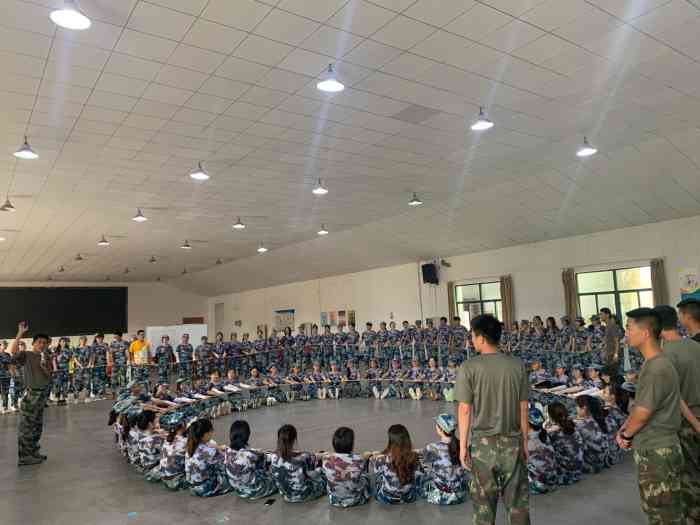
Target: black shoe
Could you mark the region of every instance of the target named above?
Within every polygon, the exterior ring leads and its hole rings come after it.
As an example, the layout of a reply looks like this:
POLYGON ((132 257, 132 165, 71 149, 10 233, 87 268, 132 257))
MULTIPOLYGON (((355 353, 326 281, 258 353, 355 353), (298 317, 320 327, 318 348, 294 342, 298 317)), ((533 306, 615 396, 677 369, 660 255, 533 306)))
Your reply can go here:
POLYGON ((35 458, 36 457, 42 460, 42 461, 46 461, 48 459, 46 455, 40 454, 36 454, 35 458))
POLYGON ((42 459, 38 457, 30 456, 28 457, 24 457, 19 459, 18 462, 18 466, 22 466, 35 465, 43 463, 43 459, 42 459))

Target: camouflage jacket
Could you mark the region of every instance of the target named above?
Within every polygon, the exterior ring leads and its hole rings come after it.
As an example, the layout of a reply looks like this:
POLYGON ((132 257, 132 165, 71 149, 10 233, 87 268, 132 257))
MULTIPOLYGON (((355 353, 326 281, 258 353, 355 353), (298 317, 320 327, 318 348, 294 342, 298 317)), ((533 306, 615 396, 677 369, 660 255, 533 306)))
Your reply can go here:
POLYGON ((528 476, 530 485, 533 492, 541 493, 549 491, 553 486, 557 485, 557 464, 555 452, 552 446, 548 443, 544 443, 540 440, 539 433, 531 431, 528 435, 528 476))
POLYGON ((164 479, 171 479, 185 474, 185 460, 187 439, 183 436, 176 436, 171 444, 164 440, 162 447, 162 453, 160 463, 161 477, 164 479))
POLYGON ((427 445, 421 453, 423 468, 427 477, 443 492, 456 492, 465 490, 467 481, 467 475, 465 470, 460 464, 454 465, 451 460, 448 448, 448 444, 441 442, 435 442, 427 445))
POLYGON ((376 476, 376 488, 377 492, 381 491, 383 495, 387 498, 399 500, 403 500, 405 496, 415 490, 421 483, 422 473, 419 462, 417 465, 412 482, 402 485, 392 466, 392 459, 390 455, 380 455, 372 458, 371 463, 372 468, 376 476))
POLYGON ((200 485, 207 481, 216 475, 216 471, 223 465, 223 455, 214 442, 205 444, 200 444, 197 448, 192 456, 187 455, 185 463, 185 471, 188 482, 193 486, 200 485))
POLYGON ((329 496, 336 501, 337 506, 353 506, 362 503, 367 486, 368 461, 356 454, 347 454, 329 453, 322 459, 322 469, 327 482, 329 496))
POLYGON ((248 448, 244 448, 237 450, 226 447, 224 454, 224 460, 225 468, 229 482, 234 490, 244 492, 257 492, 265 482, 264 475, 267 463, 264 453, 248 448))
POLYGON ((150 470, 159 464, 161 456, 161 452, 164 439, 160 433, 156 432, 142 432, 141 436, 138 443, 138 450, 140 461, 140 465, 145 469, 150 470))
POLYGON ((316 477, 317 473, 318 463, 316 456, 312 453, 308 452, 296 452, 288 461, 284 459, 276 453, 271 453, 268 455, 273 478, 280 492, 286 500, 292 502, 305 500, 308 495, 314 490, 309 478, 316 477))

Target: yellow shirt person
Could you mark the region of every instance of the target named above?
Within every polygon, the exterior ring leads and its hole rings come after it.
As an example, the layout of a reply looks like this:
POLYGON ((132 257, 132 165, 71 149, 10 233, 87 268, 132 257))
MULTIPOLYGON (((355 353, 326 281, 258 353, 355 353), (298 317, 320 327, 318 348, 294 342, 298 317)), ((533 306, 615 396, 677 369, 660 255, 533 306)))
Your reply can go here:
POLYGON ((130 344, 128 352, 130 362, 135 365, 145 365, 149 364, 150 358, 150 342, 145 340, 145 334, 143 330, 139 330, 137 333, 137 338, 130 344))

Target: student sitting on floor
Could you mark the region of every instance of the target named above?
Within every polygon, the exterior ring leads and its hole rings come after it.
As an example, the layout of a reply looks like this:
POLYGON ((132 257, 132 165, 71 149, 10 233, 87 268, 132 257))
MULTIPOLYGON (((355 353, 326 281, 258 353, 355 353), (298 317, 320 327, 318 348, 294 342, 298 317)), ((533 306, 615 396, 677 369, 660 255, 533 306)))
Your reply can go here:
POLYGON ((423 393, 422 388, 423 370, 419 365, 418 360, 414 359, 411 363, 411 367, 407 372, 405 376, 409 385, 408 392, 410 397, 414 400, 418 400, 422 399, 423 393))
POLYGON ((398 504, 414 502, 419 494, 422 481, 422 474, 418 456, 413 449, 409 433, 403 425, 398 424, 388 427, 388 443, 386 449, 381 453, 372 457, 371 462, 375 476, 376 497, 377 501, 388 504, 398 504))
POLYGON ((234 493, 244 499, 255 500, 269 496, 277 492, 277 488, 271 475, 267 470, 266 458, 264 453, 249 447, 250 427, 246 421, 239 420, 233 422, 230 428, 230 446, 224 450, 224 463, 229 483, 234 493))
POLYGON ((150 481, 162 481, 166 488, 175 491, 188 488, 185 472, 185 468, 187 444, 187 429, 185 417, 180 413, 170 421, 171 426, 165 441, 162 446, 162 450, 160 462, 160 467, 158 471, 154 469, 146 475, 146 479, 150 481))
POLYGON ((211 440, 213 429, 211 421, 205 418, 194 421, 188 429, 187 450, 185 465, 186 478, 190 486, 190 493, 195 496, 206 497, 217 496, 231 491, 223 464, 223 454, 215 442, 211 440))
POLYGON ((551 423, 546 429, 554 449, 557 462, 558 484, 563 485, 570 485, 581 480, 583 469, 583 454, 584 447, 582 438, 574 423, 569 417, 566 407, 561 402, 555 402, 547 406, 548 413, 551 423))
POLYGON ((607 459, 609 452, 609 438, 607 432, 606 415, 598 399, 587 395, 583 395, 576 398, 576 406, 577 416, 574 421, 584 443, 584 473, 600 473, 607 465, 607 459))
POLYGON ((278 430, 277 450, 269 455, 272 475, 279 491, 287 502, 294 503, 310 501, 321 497, 326 492, 325 484, 316 455, 310 452, 294 450, 297 443, 297 431, 293 425, 284 425, 278 430))
POLYGON ((435 429, 440 441, 435 443, 428 444, 422 452, 422 463, 425 474, 423 485, 423 495, 429 503, 441 505, 449 505, 462 503, 466 500, 469 476, 461 464, 459 456, 459 440, 455 434, 456 428, 456 420, 452 415, 442 413, 435 418, 435 429))
POLYGON ((381 398, 380 384, 379 379, 381 375, 381 370, 378 369, 378 365, 376 359, 370 359, 368 369, 366 370, 365 377, 367 380, 368 387, 367 397, 371 397, 372 395, 377 399, 381 398))
POLYGON ((555 489, 557 484, 557 464, 555 452, 549 441, 548 433, 544 428, 544 416, 538 408, 530 407, 528 413, 529 432, 528 437, 528 468, 529 488, 530 494, 541 494, 549 492, 555 489))
POLYGON ((357 454, 353 453, 354 441, 354 431, 346 427, 340 427, 335 431, 332 442, 334 453, 325 454, 322 459, 322 468, 327 484, 330 505, 341 507, 350 507, 364 504, 369 501, 370 489, 368 470, 368 460, 357 454))
POLYGON ((147 476, 150 471, 159 466, 163 441, 163 436, 160 431, 156 428, 156 416, 154 412, 149 410, 145 410, 140 414, 137 425, 141 433, 138 445, 138 451, 140 462, 140 466, 147 476))

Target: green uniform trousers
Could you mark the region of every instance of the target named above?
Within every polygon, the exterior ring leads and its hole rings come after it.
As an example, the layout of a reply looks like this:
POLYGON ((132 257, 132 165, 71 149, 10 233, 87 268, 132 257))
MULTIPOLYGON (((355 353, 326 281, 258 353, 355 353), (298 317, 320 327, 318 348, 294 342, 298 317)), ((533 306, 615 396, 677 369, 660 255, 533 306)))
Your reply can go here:
POLYGON ((684 463, 680 445, 650 449, 634 450, 634 458, 638 472, 638 482, 642 509, 647 515, 649 525, 681 525, 685 523, 681 488, 681 475, 684 463))

